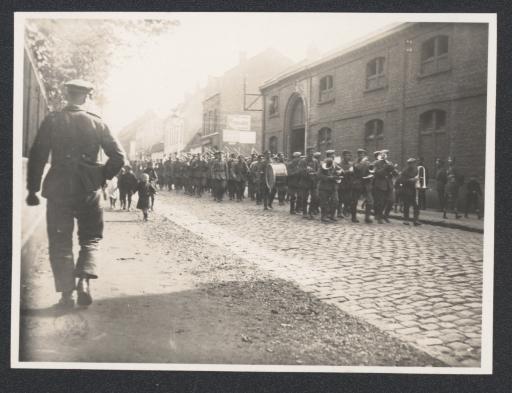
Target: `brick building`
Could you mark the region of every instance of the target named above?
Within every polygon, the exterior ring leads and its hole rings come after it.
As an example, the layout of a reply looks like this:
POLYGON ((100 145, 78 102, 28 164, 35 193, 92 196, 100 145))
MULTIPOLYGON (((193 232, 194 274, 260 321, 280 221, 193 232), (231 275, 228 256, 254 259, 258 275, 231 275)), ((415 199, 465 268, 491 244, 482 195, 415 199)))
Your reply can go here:
POLYGON ((201 142, 203 149, 219 149, 237 151, 248 153, 254 148, 258 149, 262 142, 261 136, 262 114, 261 99, 256 96, 247 96, 244 109, 244 82, 246 93, 259 94, 259 86, 267 79, 289 67, 293 64, 291 60, 274 49, 268 49, 248 59, 244 53, 240 54, 239 63, 219 77, 210 77, 206 89, 202 115, 203 125, 201 142), (241 141, 235 141, 240 135, 238 131, 242 131, 241 141), (250 143, 253 137, 255 142, 250 143), (239 129, 231 129, 236 126, 239 129))
MULTIPOLYGON (((376 150, 386 148, 390 150, 390 159, 402 166, 408 157, 422 157, 429 174, 435 174, 435 158, 455 157, 458 167, 465 176, 476 174, 483 186, 485 158, 488 24, 442 23, 405 23, 375 35, 343 50, 335 52, 309 64, 301 65, 290 71, 276 76, 260 87, 264 101, 263 135, 263 147, 274 151, 283 150, 289 154, 293 151, 304 151, 305 146, 314 146, 321 151, 331 148, 338 150, 348 149, 354 152, 358 147, 366 147, 370 153, 376 150)), ((429 186, 434 185, 432 177, 429 186)))

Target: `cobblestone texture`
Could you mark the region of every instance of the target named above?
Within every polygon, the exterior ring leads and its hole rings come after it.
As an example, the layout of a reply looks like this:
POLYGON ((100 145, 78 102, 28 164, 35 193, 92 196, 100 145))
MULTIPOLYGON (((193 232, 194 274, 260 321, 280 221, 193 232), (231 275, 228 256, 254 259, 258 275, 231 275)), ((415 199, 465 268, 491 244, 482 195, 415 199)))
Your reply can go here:
POLYGON ((286 207, 276 207, 271 211, 264 211, 250 201, 214 203, 207 197, 200 199, 163 191, 158 195, 155 209, 171 220, 197 233, 213 243, 224 247, 272 272, 281 278, 294 281, 304 290, 350 313, 415 346, 453 366, 480 366, 481 309, 483 254, 483 235, 435 226, 407 227, 398 222, 384 225, 354 224, 345 219, 333 224, 304 220, 299 216, 289 216, 286 207))

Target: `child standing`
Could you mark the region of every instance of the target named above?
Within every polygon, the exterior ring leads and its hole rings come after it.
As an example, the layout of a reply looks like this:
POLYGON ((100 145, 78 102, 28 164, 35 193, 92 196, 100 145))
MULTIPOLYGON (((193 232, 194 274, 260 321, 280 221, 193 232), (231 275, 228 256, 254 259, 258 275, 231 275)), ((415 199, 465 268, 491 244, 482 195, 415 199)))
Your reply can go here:
POLYGON ((144 173, 141 177, 141 181, 139 182, 137 187, 138 197, 137 208, 143 211, 143 220, 147 222, 148 216, 148 210, 150 206, 150 199, 154 200, 154 195, 156 194, 156 190, 154 186, 150 183, 148 174, 144 173))
POLYGON ((110 180, 108 181, 107 186, 107 193, 110 200, 110 206, 111 210, 116 208, 116 203, 119 196, 118 184, 118 180, 117 176, 115 176, 110 180))

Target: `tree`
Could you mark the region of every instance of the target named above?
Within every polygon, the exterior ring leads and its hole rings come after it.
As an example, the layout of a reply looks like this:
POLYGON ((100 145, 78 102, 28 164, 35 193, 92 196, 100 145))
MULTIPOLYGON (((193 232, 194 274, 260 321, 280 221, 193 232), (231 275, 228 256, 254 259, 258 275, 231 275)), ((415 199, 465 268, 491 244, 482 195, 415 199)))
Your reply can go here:
POLYGON ((95 100, 100 106, 104 98, 103 86, 112 69, 113 64, 119 64, 134 56, 141 56, 148 41, 165 34, 172 34, 179 25, 179 21, 163 19, 30 19, 26 21, 25 32, 25 43, 35 61, 35 65, 44 84, 49 101, 50 109, 56 110, 62 107, 63 103, 62 84, 67 80, 80 78, 91 81, 96 86, 94 94, 95 100))

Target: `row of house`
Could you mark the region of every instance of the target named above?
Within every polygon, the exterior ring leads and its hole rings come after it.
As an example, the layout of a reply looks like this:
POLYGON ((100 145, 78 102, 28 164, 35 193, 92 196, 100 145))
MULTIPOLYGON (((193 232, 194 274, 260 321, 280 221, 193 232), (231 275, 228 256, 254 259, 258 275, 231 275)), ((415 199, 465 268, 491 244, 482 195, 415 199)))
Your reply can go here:
MULTIPOLYGON (((455 157, 461 171, 467 175, 475 175, 483 181, 485 163, 488 25, 471 23, 404 23, 374 35, 351 46, 316 59, 294 65, 286 56, 270 49, 248 59, 242 53, 238 64, 219 77, 211 77, 205 89, 199 89, 176 108, 163 124, 163 152, 167 154, 183 151, 204 151, 210 149, 230 150, 243 152, 268 150, 290 154, 294 151, 304 151, 308 145, 320 151, 365 148, 370 152, 384 148, 389 149, 391 160, 403 166, 408 157, 421 157, 428 173, 435 173, 435 158, 455 157)), ((130 132, 123 130, 121 139, 130 132)))

